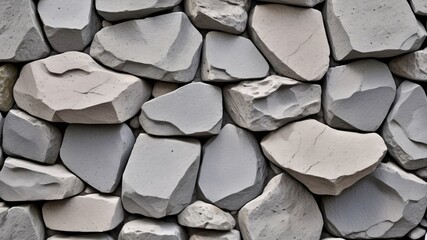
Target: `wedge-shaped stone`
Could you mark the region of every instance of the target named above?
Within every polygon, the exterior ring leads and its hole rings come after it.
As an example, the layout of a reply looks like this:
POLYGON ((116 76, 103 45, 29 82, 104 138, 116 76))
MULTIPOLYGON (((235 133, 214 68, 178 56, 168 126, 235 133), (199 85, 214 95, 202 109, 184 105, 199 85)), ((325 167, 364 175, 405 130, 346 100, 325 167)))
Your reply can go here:
POLYGON ((319 112, 321 107, 321 87, 316 84, 307 84, 299 82, 289 78, 274 75, 258 81, 246 81, 238 84, 226 86, 223 91, 225 108, 235 123, 252 131, 269 131, 277 129, 287 123, 319 112))
POLYGON ((326 2, 324 10, 324 16, 334 59, 339 61, 360 58, 374 57, 379 58, 390 57, 416 50, 421 47, 427 33, 421 23, 417 21, 413 13, 409 4, 406 0, 390 0, 385 2, 381 0, 365 0, 361 1, 345 0, 331 0, 326 2))
POLYGON ((188 240, 187 235, 184 228, 173 222, 168 222, 146 218, 142 218, 144 219, 139 219, 128 222, 124 225, 119 235, 119 240, 137 240, 141 239, 164 240, 188 240))
POLYGON ((264 2, 269 2, 282 4, 286 4, 299 6, 306 7, 312 7, 324 1, 325 0, 258 0, 264 2))
POLYGON ((185 208, 178 216, 178 220, 179 224, 186 227, 207 229, 222 230, 230 230, 234 228, 236 223, 232 215, 211 204, 206 203, 202 201, 196 201, 190 205, 185 208))
POLYGON ((322 208, 326 227, 332 234, 350 239, 372 239, 383 238, 387 239, 403 237, 421 221, 427 206, 427 183, 412 174, 407 173, 394 164, 390 163, 381 163, 375 171, 351 187, 345 190, 338 196, 326 196, 322 197, 322 208))
POLYGON ((282 168, 302 183, 307 186, 309 190, 316 194, 329 195, 338 195, 344 189, 349 187, 373 171, 380 162, 387 152, 387 148, 383 140, 378 134, 374 133, 363 134, 359 133, 336 130, 318 121, 309 119, 288 124, 281 128, 269 134, 260 142, 264 153, 267 158, 278 166, 282 168))
POLYGON ((322 103, 324 111, 324 118, 329 126, 341 129, 371 132, 376 131, 380 126, 386 117, 395 97, 396 91, 395 82, 391 73, 386 64, 380 62, 375 60, 360 60, 344 65, 331 68, 327 72, 322 95, 322 103))
POLYGON ((425 1, 423 0, 411 0, 409 1, 415 14, 425 16, 427 15, 427 5, 425 1))
POLYGON ((0 203, 0 239, 9 240, 45 240, 45 230, 42 217, 39 209, 33 204, 29 204, 11 207, 4 205, 2 207, 0 203))
POLYGON ((14 87, 14 97, 18 106, 32 115, 49 121, 58 122, 93 124, 110 124, 123 122, 134 116, 142 105, 151 96, 151 86, 144 81, 131 75, 118 73, 108 70, 99 65, 87 54, 76 52, 67 52, 44 59, 32 62, 24 66, 14 87))
POLYGON ((198 31, 191 23, 187 16, 181 12, 176 12, 149 18, 129 21, 101 29, 95 36, 90 51, 91 55, 105 65, 114 69, 130 73, 135 75, 164 81, 175 82, 188 82, 192 81, 196 73, 200 59, 202 41, 202 36, 198 31))
POLYGON ((165 136, 182 135, 199 136, 217 134, 219 133, 222 121, 223 110, 222 105, 222 93, 220 88, 207 84, 206 83, 191 83, 177 89, 177 90, 153 99, 145 103, 141 108, 140 123, 143 128, 148 134, 165 136))
POLYGON ((91 234, 87 234, 71 235, 69 236, 60 234, 51 236, 46 240, 115 240, 110 235, 103 233, 95 233, 91 234))
POLYGON ((10 109, 13 105, 14 101, 13 96, 13 87, 19 75, 19 71, 17 67, 15 65, 9 64, 5 64, 0 66, 0 111, 6 112, 10 110, 10 109))
POLYGON ((240 228, 242 235, 245 240, 269 240, 273 239, 290 240, 297 239, 316 240, 320 239, 323 226, 323 222, 322 215, 314 198, 308 190, 300 183, 284 172, 271 179, 260 196, 248 203, 239 211, 238 218, 240 228))
POLYGON ((255 44, 268 60, 276 72, 280 74, 297 80, 308 81, 320 80, 327 71, 329 64, 329 56, 330 52, 321 12, 317 10, 309 8, 300 8, 283 5, 273 4, 267 4, 263 5, 256 5, 251 12, 250 17, 249 31, 255 44))
POLYGON ((413 52, 400 56, 394 58, 389 62, 389 66, 392 73, 404 78, 419 81, 427 82, 427 48, 421 50, 413 52))

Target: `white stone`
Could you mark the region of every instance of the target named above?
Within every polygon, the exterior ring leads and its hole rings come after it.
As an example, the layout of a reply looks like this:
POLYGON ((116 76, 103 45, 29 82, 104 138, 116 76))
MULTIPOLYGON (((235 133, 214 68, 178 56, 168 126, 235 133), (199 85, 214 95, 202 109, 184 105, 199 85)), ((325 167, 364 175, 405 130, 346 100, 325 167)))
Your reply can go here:
POLYGON ((68 199, 57 201, 50 201, 45 203, 42 208, 43 218, 47 228, 58 231, 79 232, 103 232, 111 230, 118 226, 124 219, 124 211, 119 197, 96 194, 90 194, 82 196, 76 196, 68 199))
POLYGON ((104 193, 110 193, 114 191, 120 183, 122 176, 124 170, 135 141, 134 135, 129 127, 124 123, 119 125, 68 125, 65 132, 63 141, 60 152, 61 159, 66 167, 88 184, 97 190, 104 193))
POLYGON ((316 194, 325 195, 336 195, 340 194, 342 190, 349 187, 373 171, 380 162, 387 152, 387 148, 383 140, 378 134, 374 133, 363 134, 359 133, 336 130, 318 121, 309 119, 288 124, 281 128, 272 132, 262 139, 261 143, 262 149, 266 157, 278 166, 282 168, 302 183, 307 186, 309 190, 316 194))
POLYGON ((301 184, 285 172, 274 177, 267 185, 261 195, 248 203, 239 211, 238 218, 240 230, 244 240, 269 240, 273 239, 290 240, 297 239, 312 240, 316 240, 320 239, 323 225, 322 215, 314 198, 308 190, 301 184))
POLYGON ((188 84, 172 92, 150 100, 143 104, 141 109, 140 122, 141 126, 148 134, 164 136, 179 135, 202 136, 207 135, 218 134, 221 126, 223 113, 222 102, 222 93, 220 88, 207 84, 198 82, 188 84))
POLYGON ((276 72, 282 75, 295 79, 305 81, 312 81, 319 80, 323 77, 327 70, 329 65, 329 56, 330 52, 327 38, 323 23, 322 15, 320 11, 310 8, 300 8, 276 4, 266 4, 264 5, 256 5, 251 12, 250 17, 249 31, 254 42, 270 63, 276 72))
POLYGON ((5 64, 0 66, 0 111, 6 112, 10 110, 13 105, 14 101, 13 96, 13 87, 19 75, 19 71, 17 67, 11 64, 5 64))
POLYGON ((196 201, 190 205, 185 208, 178 216, 178 220, 179 224, 186 227, 195 228, 209 229, 218 230, 230 230, 234 228, 236 223, 233 217, 230 213, 224 211, 214 205, 200 201, 196 201))
POLYGON ((151 96, 151 88, 148 83, 132 75, 117 73, 106 69, 98 64, 87 54, 76 52, 68 52, 37 61, 32 62, 24 66, 14 87, 14 97, 18 106, 32 115, 49 121, 58 122, 93 124, 108 124, 124 122, 134 116, 142 105, 151 96))
POLYGON ((187 235, 184 228, 173 222, 166 222, 159 220, 152 219, 146 218, 129 221, 125 224, 120 232, 118 240, 140 240, 147 239, 154 240, 188 240, 187 235))
POLYGON ((426 230, 423 228, 421 227, 417 227, 413 229, 408 233, 408 237, 413 240, 420 239, 426 235, 426 230))
POLYGON ((60 234, 49 237, 47 240, 115 240, 110 235, 103 233, 95 233, 93 234, 83 234, 68 236, 60 234))
POLYGON ((225 86, 223 90, 225 108, 233 120, 240 126, 248 129, 252 131, 270 131, 278 128, 289 122, 300 119, 319 112, 321 107, 321 89, 320 85, 302 83, 289 78, 272 75, 262 80, 254 81, 245 81, 238 84, 225 86))
POLYGON ((16 206, 12 207, 2 206, 0 208, 0 239, 9 240, 44 240, 45 232, 43 221, 42 217, 38 208, 33 204, 27 204, 25 205, 16 206))
POLYGON ((196 233, 192 234, 189 240, 241 240, 240 232, 236 230, 232 229, 234 230, 226 231, 221 231, 207 230, 197 231, 196 233))
POLYGON ((183 12, 175 12, 145 19, 129 21, 101 29, 95 36, 90 51, 91 55, 105 65, 117 70, 130 73, 134 75, 170 82, 188 82, 192 81, 195 75, 199 64, 202 44, 202 36, 183 12))
POLYGON ((427 15, 427 2, 424 0, 411 0, 409 1, 415 14, 425 16, 427 15))
POLYGON ((298 6, 305 7, 313 7, 318 4, 324 1, 325 0, 258 0, 264 2, 269 2, 282 4, 286 4, 298 6))
POLYGON ((256 139, 249 131, 242 129, 230 124, 226 124, 222 129, 218 136, 216 136, 207 141, 203 147, 203 159, 200 170, 198 181, 199 192, 205 200, 212 203, 218 207, 229 210, 238 210, 245 204, 259 195, 262 191, 267 174, 267 169, 266 162, 256 139))
POLYGON ((179 86, 179 85, 175 83, 171 83, 158 81, 156 82, 155 82, 153 87, 152 94, 153 98, 158 97, 173 91, 180 87, 179 86))
POLYGON ((396 95, 396 86, 392 75, 386 64, 380 62, 375 60, 359 60, 346 65, 330 68, 327 73, 323 86, 322 97, 322 103, 324 111, 324 118, 329 126, 340 129, 371 132, 376 131, 380 126, 386 117, 396 95))
POLYGON ((251 41, 247 38, 226 33, 211 31, 206 36, 203 49, 201 73, 204 81, 224 82, 237 81, 245 79, 256 79, 266 77, 269 71, 269 65, 262 55, 251 41))
POLYGON ((157 218, 161 218, 170 215, 175 215, 182 211, 191 201, 195 186, 200 162, 201 146, 199 141, 194 139, 185 139, 163 138, 153 137, 146 134, 140 134, 137 139, 123 175, 122 186, 122 199, 124 207, 128 212, 141 214, 148 217, 157 218))
POLYGON ((3 132, 3 139, 2 144, 4 152, 9 155, 22 157, 42 163, 53 164, 57 159, 62 139, 62 133, 57 127, 48 122, 36 118, 20 110, 13 109, 9 111, 4 121, 3 132))
POLYGON ((393 58, 389 63, 390 70, 395 74, 403 78, 413 80, 427 82, 427 48, 413 52, 400 56, 393 58))
POLYGON ((427 34, 423 26, 417 20, 406 0, 390 0, 386 1, 378 0, 365 0, 361 1, 347 0, 328 0, 325 5, 324 12, 325 22, 334 59, 339 61, 360 58, 366 58, 371 57, 382 58, 395 56, 406 52, 410 52, 419 49, 427 34))
POLYGON ((345 190, 339 196, 324 196, 322 199, 322 207, 326 229, 335 236, 354 239, 386 238, 386 239, 402 237, 406 235, 410 230, 417 226, 422 219, 427 206, 427 183, 420 179, 414 175, 407 173, 394 164, 390 162, 388 163, 381 163, 375 171, 351 187, 345 190))

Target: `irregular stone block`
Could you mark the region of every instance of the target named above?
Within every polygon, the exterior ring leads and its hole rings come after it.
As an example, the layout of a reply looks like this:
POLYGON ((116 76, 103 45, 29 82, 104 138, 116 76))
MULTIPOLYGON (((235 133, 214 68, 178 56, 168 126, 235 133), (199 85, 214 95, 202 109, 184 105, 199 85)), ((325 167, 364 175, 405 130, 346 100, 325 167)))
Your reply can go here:
POLYGON ((234 230, 226 231, 217 231, 209 230, 197 231, 196 233, 192 234, 189 240, 241 240, 240 232, 239 231, 232 229, 234 230))
POLYGON ((423 0, 411 0, 409 1, 415 14, 425 16, 427 15, 427 5, 425 1, 423 0))
POLYGON ((389 66, 392 73, 397 75, 403 78, 419 81, 423 81, 423 82, 427 81, 427 48, 413 52, 400 56, 394 58, 389 62, 389 66))
POLYGON ((15 66, 11 64, 5 64, 0 66, 0 111, 6 112, 10 110, 10 109, 13 105, 14 101, 13 96, 13 88, 19 75, 19 71, 16 66, 15 66))
POLYGON ((407 237, 414 240, 418 239, 422 239, 422 237, 426 236, 426 230, 424 228, 420 227, 417 227, 415 228, 408 233, 407 237))
POLYGON ((82 234, 69 236, 63 235, 55 235, 48 238, 47 240, 115 240, 110 235, 102 233, 96 233, 92 234, 82 234))
POLYGON ((324 1, 325 0, 258 0, 264 2, 269 2, 282 4, 286 4, 298 6, 305 7, 313 7, 318 4, 324 1))
POLYGON ((120 232, 118 240, 133 240, 142 239, 165 240, 184 240, 188 239, 185 231, 182 227, 175 223, 171 222, 166 222, 159 220, 144 218, 130 221, 125 224, 120 232))
POLYGON ((14 206, 15 207, 0 206, 0 239, 9 240, 44 240, 45 232, 43 221, 41 214, 38 208, 33 204, 24 204, 26 205, 14 206))
POLYGON ((228 213, 223 211, 219 208, 214 205, 210 204, 200 201, 196 201, 190 205, 185 208, 178 216, 178 220, 179 224, 186 227, 207 229, 220 230, 230 230, 234 228, 236 223, 232 215, 228 213))

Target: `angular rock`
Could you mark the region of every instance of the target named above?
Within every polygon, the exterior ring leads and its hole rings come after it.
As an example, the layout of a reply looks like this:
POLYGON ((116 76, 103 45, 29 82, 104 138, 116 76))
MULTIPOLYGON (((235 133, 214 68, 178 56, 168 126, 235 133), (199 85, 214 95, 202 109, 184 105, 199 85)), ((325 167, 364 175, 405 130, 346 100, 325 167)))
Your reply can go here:
POLYGON ((286 173, 282 173, 274 177, 267 185, 261 195, 248 203, 239 211, 238 218, 240 230, 245 240, 266 240, 277 239, 288 240, 297 239, 316 240, 320 239, 323 225, 322 215, 314 198, 308 190, 301 184, 286 173))
POLYGON ((415 14, 425 16, 427 15, 427 5, 425 1, 423 0, 411 0, 409 1, 415 14))
POLYGON ((44 240, 45 232, 43 221, 42 217, 38 208, 33 204, 24 204, 26 205, 14 206, 15 207, 0 206, 0 239, 9 240, 44 240))
POLYGON ((6 112, 10 110, 10 109, 13 105, 14 101, 13 96, 13 87, 19 75, 19 71, 16 66, 15 66, 11 64, 5 64, 0 66, 0 111, 6 112))
POLYGON ((268 60, 276 72, 282 75, 295 79, 305 81, 312 81, 319 80, 323 77, 327 70, 329 65, 329 56, 330 52, 327 38, 323 23, 322 14, 317 10, 309 8, 300 8, 283 5, 273 4, 267 4, 263 5, 256 5, 253 9, 250 15, 249 31, 255 44, 268 60))
POLYGON ((179 86, 179 85, 175 83, 171 83, 158 81, 154 83, 154 84, 152 92, 152 96, 155 98, 173 91, 180 87, 179 86))
POLYGON ((146 218, 142 218, 144 219, 139 219, 128 222, 124 225, 119 235, 119 240, 137 240, 142 239, 165 240, 184 240, 188 239, 185 231, 182 227, 175 223, 171 222, 166 222, 159 220, 152 219, 146 218))
POLYGON ((397 89, 397 95, 393 105, 382 127, 381 134, 387 145, 389 152, 400 165, 406 169, 413 170, 425 167, 427 166, 427 129, 424 127, 427 126, 427 98, 426 94, 421 86, 417 84, 408 81, 404 81, 397 89))
POLYGON ((244 37, 234 35, 220 32, 211 31, 206 36, 206 37, 203 49, 202 62, 202 80, 207 81, 222 82, 239 81, 243 79, 254 79, 266 77, 269 71, 269 65, 262 55, 250 40, 244 37))
POLYGON ((270 131, 278 128, 289 122, 300 119, 319 112, 321 107, 321 87, 316 84, 307 84, 299 82, 289 78, 272 75, 262 80, 256 81, 246 81, 238 84, 226 86, 223 91, 225 108, 233 120, 240 126, 248 129, 252 131, 270 131))
POLYGON ((21 62, 30 61, 45 57, 49 54, 50 49, 44 37, 43 31, 38 21, 36 13, 36 6, 32 0, 2 0, 0 4, 0 29, 2 29, 0 33, 0 41, 3 45, 0 49, 0 62, 21 62))
POLYGON ((124 211, 119 197, 96 194, 90 194, 82 196, 78 196, 63 200, 46 202, 42 208, 43 218, 47 228, 58 231, 81 232, 103 232, 111 230, 118 226, 124 219, 124 211))
POLYGON ((420 227, 417 227, 415 228, 408 233, 408 238, 413 239, 413 240, 420 239, 426 235, 426 230, 424 228, 420 227))
POLYGON ((202 202, 203 201, 196 201, 190 205, 185 208, 178 216, 178 220, 179 224, 186 227, 207 229, 220 230, 230 230, 234 228, 236 223, 232 215, 227 212, 222 211, 222 210, 214 205, 202 202))
POLYGON ((223 112, 222 105, 222 97, 221 88, 203 83, 198 82, 188 84, 170 93, 153 99, 145 103, 141 108, 140 123, 142 127, 148 134, 164 136, 180 135, 199 136, 218 134, 221 126, 223 112))
POLYGON ((386 64, 380 62, 375 60, 360 60, 341 66, 330 68, 327 72, 322 93, 322 103, 324 111, 324 118, 329 126, 340 129, 373 132, 378 129, 386 117, 395 97, 396 91, 396 86, 392 75, 386 64))
POLYGON ((229 210, 238 210, 245 204, 259 195, 262 191, 267 174, 267 169, 266 162, 256 139, 249 131, 242 129, 230 124, 226 124, 222 129, 218 136, 211 138, 203 147, 203 160, 200 169, 198 184, 199 192, 205 200, 212 203, 218 207, 229 210))
POLYGON ((410 52, 420 48, 426 36, 426 31, 420 22, 418 22, 409 5, 406 0, 390 0, 385 2, 381 0, 362 1, 344 0, 332 0, 326 2, 324 12, 325 22, 334 59, 339 61, 360 58, 366 58, 370 57, 381 58, 396 56, 406 52, 410 52))
POLYGON ((153 137, 146 134, 140 134, 137 139, 123 175, 122 188, 122 200, 124 207, 128 212, 141 214, 148 217, 157 218, 161 218, 170 215, 175 215, 182 211, 186 206, 190 204, 194 190, 200 162, 201 146, 199 141, 194 139, 184 139, 162 138, 153 137))
POLYGON ((98 64, 87 54, 76 52, 68 52, 32 62, 24 66, 14 87, 14 97, 18 106, 32 115, 49 121, 58 122, 93 124, 111 124, 124 122, 136 114, 141 106, 151 96, 151 88, 149 84, 142 80, 131 75, 118 73, 108 70, 98 64))
POLYGON ((427 82, 427 48, 413 52, 400 56, 393 58, 389 63, 390 70, 395 74, 399 76, 404 78, 418 81, 422 81, 427 82))
POLYGON ((92 234, 82 234, 69 236, 63 235, 55 235, 48 238, 47 240, 115 240, 110 235, 103 233, 96 233, 92 234))
POLYGON ((387 148, 381 137, 375 133, 361 134, 359 133, 336 130, 315 120, 309 119, 288 124, 281 128, 272 132, 262 139, 261 144, 263 152, 267 158, 278 166, 282 168, 306 186, 312 192, 316 194, 327 195, 337 195, 373 171, 380 162, 387 152, 387 148))
POLYGON ((189 240, 241 240, 240 232, 239 231, 232 229, 234 230, 226 231, 217 231, 209 230, 197 231, 196 233, 192 234, 189 240))
POLYGON ((48 122, 36 118, 20 110, 13 109, 9 111, 5 119, 3 129, 3 139, 2 143, 3 149, 8 155, 23 157, 35 161, 43 163, 52 164, 57 160, 58 155, 62 140, 62 133, 57 127, 48 122))
POLYGON ((63 141, 60 152, 61 159, 66 167, 88 184, 97 190, 104 193, 111 193, 116 189, 120 182, 128 159, 135 141, 132 131, 125 123, 118 125, 98 125, 94 126, 88 125, 68 125, 65 132, 63 141))
POLYGON ((381 163, 375 171, 351 187, 345 190, 339 196, 324 196, 322 199, 322 206, 326 229, 335 236, 339 236, 348 239, 394 238, 403 237, 421 221, 427 206, 427 183, 413 175, 405 172, 394 164, 390 162, 388 163, 381 163))
POLYGON ((264 2, 269 2, 282 4, 286 4, 298 6, 305 7, 313 7, 318 4, 324 1, 325 0, 258 0, 264 2))
POLYGON ((202 36, 198 31, 191 23, 187 16, 181 12, 175 12, 145 19, 129 21, 104 28, 95 35, 90 51, 91 55, 105 65, 117 70, 130 73, 134 75, 170 82, 188 82, 192 81, 195 75, 199 64, 202 40, 202 36))

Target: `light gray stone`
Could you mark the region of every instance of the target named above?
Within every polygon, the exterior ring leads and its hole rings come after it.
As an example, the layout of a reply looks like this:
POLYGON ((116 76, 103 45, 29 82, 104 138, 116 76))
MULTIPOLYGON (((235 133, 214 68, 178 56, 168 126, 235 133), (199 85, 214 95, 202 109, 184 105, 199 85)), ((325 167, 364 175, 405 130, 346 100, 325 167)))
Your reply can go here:
POLYGON ((241 240, 240 232, 239 231, 232 229, 234 230, 227 231, 223 231, 205 230, 197 231, 196 233, 192 234, 189 240, 241 240))
POLYGON ((214 205, 200 201, 196 201, 190 205, 185 208, 178 216, 178 220, 179 224, 186 227, 195 228, 209 229, 218 230, 230 230, 234 228, 236 223, 232 215, 227 212, 222 211, 222 210, 214 205))
POLYGON ((141 239, 160 240, 188 240, 187 235, 184 228, 173 222, 166 222, 159 220, 152 219, 146 218, 129 221, 125 224, 120 232, 118 240, 143 240, 141 239))
POLYGON ((324 1, 325 0, 258 0, 264 2, 269 2, 282 4, 286 4, 298 6, 305 7, 313 7, 318 4, 324 1))
POLYGON ((425 16, 427 15, 427 2, 426 2, 423 0, 411 0, 409 1, 415 14, 425 16))
POLYGON ((175 83, 171 83, 158 81, 154 83, 152 94, 153 98, 158 97, 173 91, 180 87, 179 86, 179 85, 175 83))
POLYGON ((175 12, 145 19, 129 21, 108 27, 104 28, 96 33, 90 51, 92 56, 103 64, 116 70, 130 73, 138 76, 171 82, 188 82, 192 81, 196 73, 200 59, 202 41, 202 36, 183 12, 175 12))
POLYGON ((13 105, 14 101, 13 96, 13 87, 19 75, 19 71, 17 67, 15 65, 9 64, 5 64, 0 66, 0 111, 6 112, 10 110, 13 105))
POLYGON ((0 239, 9 240, 44 240, 45 232, 43 221, 42 217, 38 208, 33 204, 26 204, 24 205, 16 206, 12 207, 2 206, 0 208, 0 239))
POLYGON ((427 48, 413 52, 400 56, 393 58, 389 63, 390 70, 395 74, 403 78, 408 79, 426 82, 427 80, 427 48))
POLYGON ((419 239, 420 239, 426 235, 426 230, 423 228, 421 227, 417 227, 413 229, 408 233, 407 237, 414 240, 419 239))
POLYGON ((48 238, 47 240, 115 240, 110 235, 103 233, 95 233, 93 234, 83 234, 68 236, 60 234, 61 235, 55 235, 48 238))

